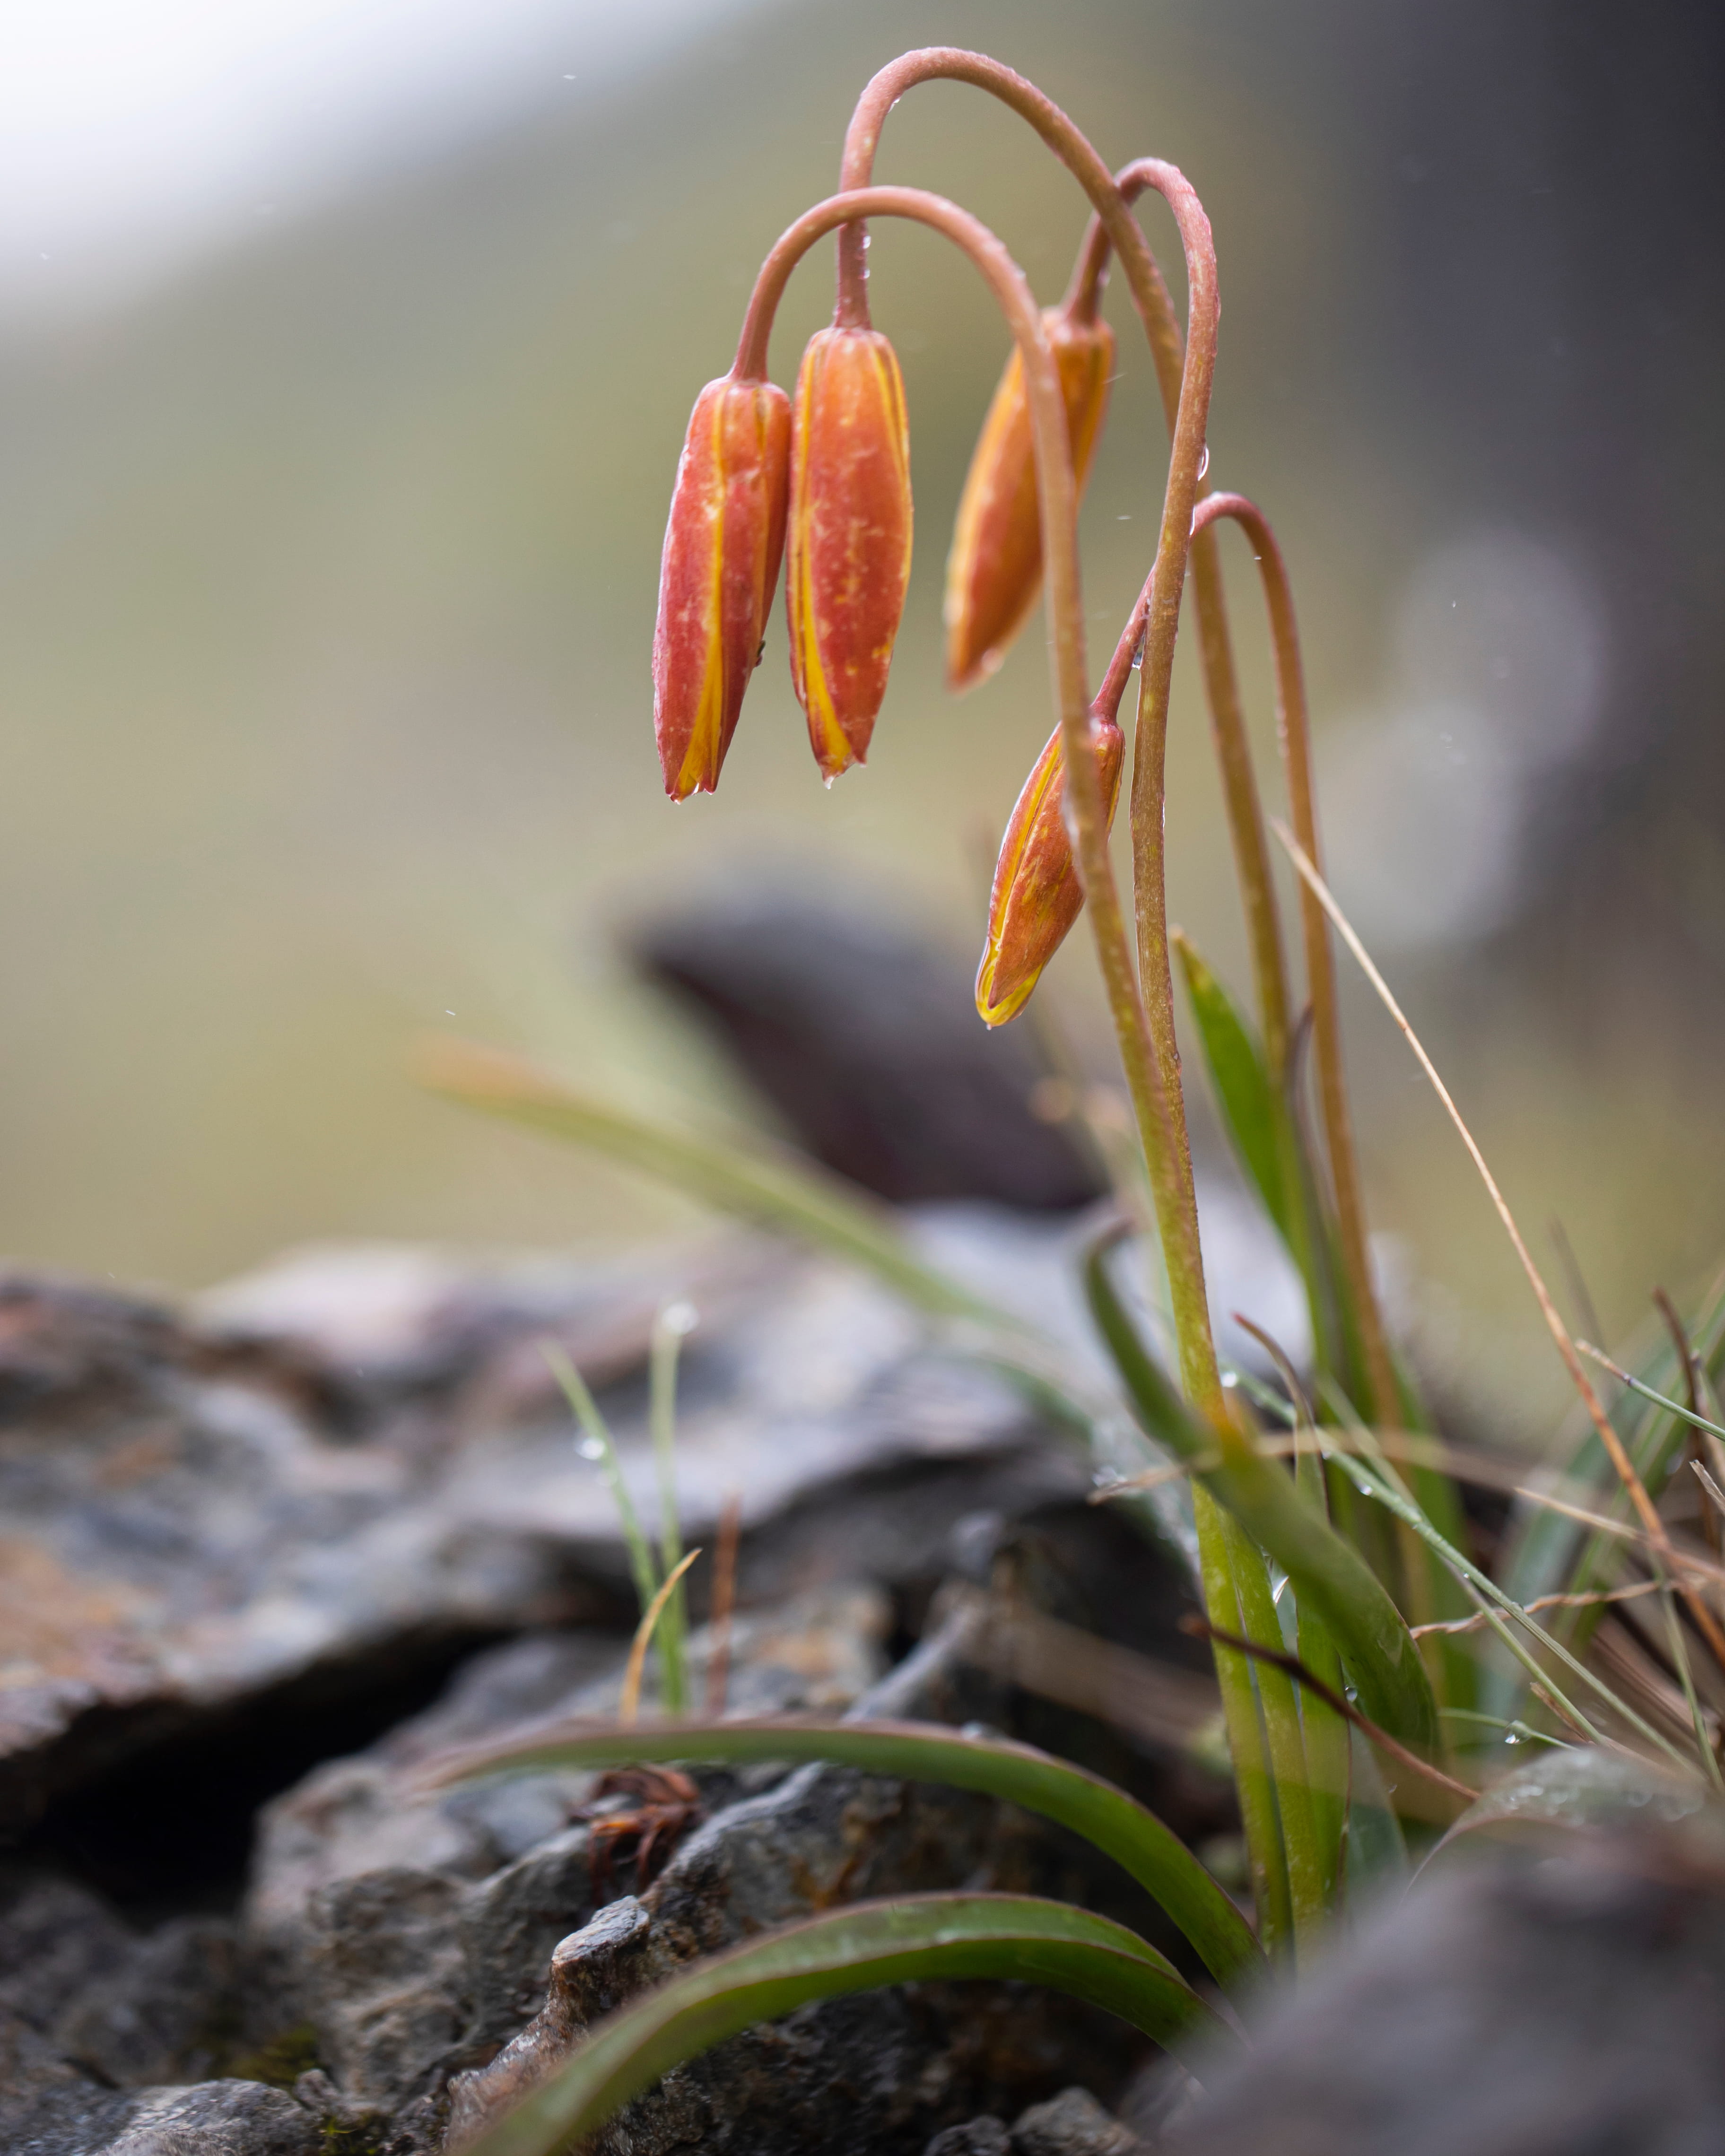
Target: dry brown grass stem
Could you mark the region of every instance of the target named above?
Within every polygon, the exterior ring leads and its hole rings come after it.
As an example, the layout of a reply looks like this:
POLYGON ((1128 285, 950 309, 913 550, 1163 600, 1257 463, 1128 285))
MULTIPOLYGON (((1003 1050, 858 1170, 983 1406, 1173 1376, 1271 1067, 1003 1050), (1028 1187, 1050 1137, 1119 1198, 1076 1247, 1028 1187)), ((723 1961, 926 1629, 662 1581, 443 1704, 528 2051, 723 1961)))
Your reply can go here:
MULTIPOLYGON (((1661 1591, 1664 1583, 1650 1579, 1614 1589, 1574 1593, 1557 1593, 1538 1597, 1520 1607, 1530 1615, 1548 1609, 1589 1607, 1625 1601, 1661 1591)), ((1416 1638, 1435 1634, 1458 1635, 1486 1629, 1489 1619, 1483 1611, 1470 1618, 1430 1622, 1409 1628, 1416 1638)))
MULTIPOLYGON (((1482 1180, 1527 1279, 1548 1329, 1610 1462, 1627 1492, 1652 1546, 1674 1570, 1679 1563, 1666 1528, 1584 1369, 1579 1353, 1489 1166, 1447 1088, 1383 977, 1306 851, 1280 819, 1271 819, 1271 827, 1304 882, 1312 891, 1404 1037, 1458 1132, 1482 1180)), ((1699 1632, 1722 1671, 1725 1669, 1725 1630, 1702 1596, 1688 1587, 1679 1589, 1699 1632)))
POLYGON ((646 1656, 655 1629, 676 1587, 701 1553, 698 1548, 689 1552, 664 1580, 642 1617, 632 1642, 619 1699, 619 1721, 630 1726, 637 1720, 646 1656))

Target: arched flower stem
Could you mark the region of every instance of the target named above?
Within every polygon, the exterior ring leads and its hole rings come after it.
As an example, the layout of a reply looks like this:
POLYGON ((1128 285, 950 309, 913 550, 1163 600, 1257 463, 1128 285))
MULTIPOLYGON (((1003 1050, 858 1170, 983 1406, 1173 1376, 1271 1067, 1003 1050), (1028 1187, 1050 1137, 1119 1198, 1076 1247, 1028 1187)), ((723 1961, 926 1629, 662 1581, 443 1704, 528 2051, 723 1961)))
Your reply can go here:
MULTIPOLYGON (((842 188, 869 186, 882 127, 893 103, 916 85, 937 79, 961 81, 991 93, 1024 118, 1079 181, 1096 213, 1073 283, 1094 310, 1111 251, 1118 259, 1147 338, 1169 431, 1175 434, 1185 370, 1184 342, 1161 270, 1129 205, 1136 195, 1174 170, 1145 160, 1114 176, 1081 129, 1034 84, 988 56, 952 48, 931 48, 906 54, 880 70, 862 91, 848 128, 841 167, 842 188)), ((1247 926, 1266 1060, 1277 1083, 1285 1067, 1290 1035, 1287 991, 1276 901, 1234 665, 1218 552, 1209 534, 1193 543, 1184 519, 1178 528, 1181 547, 1189 547, 1201 660, 1247 926)), ((859 327, 868 322, 865 236, 860 224, 840 231, 837 319, 859 327)))
MULTIPOLYGON (((1280 921, 1266 829, 1239 693, 1227 623, 1219 554, 1207 526, 1199 526, 1189 536, 1189 557, 1206 691, 1245 921, 1266 1059, 1274 1083, 1281 1083, 1291 1040, 1288 998, 1280 921)), ((1189 278, 1189 348, 1174 374, 1171 428, 1174 435, 1174 465, 1181 457, 1180 419, 1192 364, 1204 366, 1204 421, 1207 424, 1209 385, 1214 372, 1219 302, 1211 229, 1195 195, 1175 167, 1146 158, 1127 166, 1116 177, 1122 199, 1129 203, 1147 187, 1163 194, 1175 215, 1187 255, 1189 278)), ((1111 248, 1109 231, 1100 218, 1094 218, 1074 284, 1091 258, 1100 257, 1097 282, 1111 248)), ((1199 428, 1193 482, 1194 500, 1203 499, 1207 484, 1203 428, 1199 428)), ((1172 468, 1162 541, 1175 513, 1172 468)), ((1159 376, 1166 368, 1154 339, 1159 376)))
MULTIPOLYGON (((871 187, 834 197, 811 209, 786 231, 764 261, 745 316, 734 371, 740 379, 763 378, 773 316, 793 270, 819 239, 864 216, 906 218, 940 231, 967 253, 988 284, 1019 347, 1030 410, 1049 595, 1055 696, 1061 728, 1074 851, 1129 1089, 1161 1211, 1178 1206, 1179 1193, 1169 1177, 1178 1151, 1153 1031, 1144 1012, 1107 844, 1106 808, 1095 757, 1089 753, 1090 702, 1076 534, 1076 490, 1058 373, 1034 295, 1003 244, 981 222, 951 202, 919 189, 871 187)), ((1197 1268, 1196 1293, 1203 1293, 1201 1259, 1197 1268)))
MULTIPOLYGON (((1366 1381, 1372 1398, 1358 1404, 1368 1419, 1394 1420, 1399 1412, 1399 1388, 1370 1265, 1365 1209, 1346 1091, 1333 958, 1327 917, 1317 895, 1302 882, 1300 891, 1301 915, 1321 1108, 1336 1200, 1343 1257, 1358 1322, 1366 1381)), ((1219 493, 1207 497, 1196 509, 1195 530, 1204 531, 1225 518, 1238 522, 1247 536, 1259 567, 1268 614, 1276 689, 1278 730, 1294 831, 1303 850, 1322 873, 1309 721, 1296 615, 1286 566, 1271 526, 1255 504, 1239 494, 1219 493)))

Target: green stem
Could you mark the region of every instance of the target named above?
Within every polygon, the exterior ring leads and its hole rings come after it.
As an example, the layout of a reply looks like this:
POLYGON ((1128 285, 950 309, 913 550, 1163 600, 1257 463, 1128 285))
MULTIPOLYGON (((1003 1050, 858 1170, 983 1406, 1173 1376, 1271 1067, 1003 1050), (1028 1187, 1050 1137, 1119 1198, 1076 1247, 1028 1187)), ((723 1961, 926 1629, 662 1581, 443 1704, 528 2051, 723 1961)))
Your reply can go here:
MULTIPOLYGON (((948 48, 906 54, 880 71, 863 91, 847 131, 840 183, 851 191, 868 186, 883 123, 893 103, 915 84, 942 76, 985 89, 1023 116, 1085 187, 1101 233, 1119 257, 1148 338, 1174 442, 1158 560, 1160 597, 1147 645, 1144 682, 1162 677, 1151 715, 1158 844, 1162 756, 1168 685, 1214 356, 1214 265, 1207 221, 1183 177, 1152 160, 1130 168, 1132 191, 1153 185, 1170 199, 1187 245, 1197 364, 1184 347, 1163 280, 1123 192, 1081 130, 1032 84, 986 56, 948 48)), ((1147 890, 1139 778, 1147 740, 1142 690, 1134 771, 1134 856, 1143 993, 1118 970, 1109 929, 1095 920, 1096 899, 1082 845, 1075 846, 1118 1032, 1129 988, 1136 1037, 1147 1014, 1155 1052, 1153 1074, 1122 1049, 1157 1207, 1184 1383, 1190 1398, 1212 1419, 1226 1414, 1210 1332, 1173 1019, 1160 861, 1147 890)), ((1278 1081, 1286 1060, 1288 1018, 1280 937, 1265 834, 1238 701, 1214 544, 1207 541, 1195 560, 1202 655, 1253 949, 1267 1058, 1278 1081)), ((857 326, 868 322, 864 229, 860 222, 840 234, 837 321, 857 326)), ((1236 1702, 1227 1716, 1235 1762, 1246 1760, 1257 1743, 1255 1714, 1249 1721, 1236 1702)), ((1049 613, 1057 645, 1082 624, 1062 620, 1061 597, 1050 575, 1049 613)), ((1208 1554, 1216 1578, 1232 1571, 1227 1548, 1216 1543, 1208 1554)), ((1050 516, 1044 497, 1044 561, 1051 561, 1050 516)), ((1088 805, 1079 800, 1076 836, 1084 839, 1088 805)), ((1254 1862, 1276 1870, 1266 1850, 1254 1862)), ((1038 470, 1045 464, 1039 429, 1038 470)))
POLYGON ((1153 600, 1147 623, 1132 776, 1131 810, 1139 966, 1142 994, 1168 1108, 1169 1147, 1158 1189, 1158 1213, 1183 1382, 1189 1398, 1213 1422, 1228 1419, 1210 1330, 1175 1028, 1164 876, 1165 750, 1173 653, 1214 367, 1219 302, 1214 248, 1207 219, 1194 192, 1174 167, 1145 160, 1138 168, 1168 201, 1179 226, 1189 264, 1189 330, 1158 549, 1153 600))
MULTIPOLYGON (((1255 1671, 1273 1776, 1295 1941, 1309 1941, 1327 1915, 1328 1890, 1312 1800, 1311 1776, 1296 1686, 1287 1671, 1271 1664, 1260 1663, 1255 1671)), ((1245 1638, 1281 1647, 1282 1637, 1268 1573, 1260 1553, 1236 1522, 1228 1519, 1229 1548, 1245 1638)))
MULTIPOLYGON (((1247 1855, 1260 1939, 1266 1952, 1277 1959, 1285 1955, 1293 1936, 1292 1902, 1271 1767, 1249 1658, 1214 1641, 1213 1650, 1247 1855)), ((1245 1634, 1248 1628, 1236 1587, 1236 1571, 1263 1561, 1226 1513, 1200 1483, 1194 1481, 1192 1495, 1204 1603, 1212 1622, 1245 1634)))
POLYGON ((541 1353, 584 1434, 583 1453, 597 1461, 616 1509, 628 1552, 639 1608, 644 1616, 659 1591, 660 1576, 624 1476, 613 1436, 580 1373, 562 1348, 549 1341, 542 1343, 541 1353))
MULTIPOLYGON (((660 1498, 660 1567, 661 1578, 669 1584, 683 1558, 675 1459, 676 1377, 681 1342, 695 1322, 695 1313, 687 1303, 674 1302, 660 1309, 650 1337, 649 1418, 660 1498)), ((680 1582, 671 1591, 659 1620, 658 1630, 665 1711, 675 1717, 684 1714, 688 1706, 686 1652, 687 1621, 685 1591, 680 1582)))

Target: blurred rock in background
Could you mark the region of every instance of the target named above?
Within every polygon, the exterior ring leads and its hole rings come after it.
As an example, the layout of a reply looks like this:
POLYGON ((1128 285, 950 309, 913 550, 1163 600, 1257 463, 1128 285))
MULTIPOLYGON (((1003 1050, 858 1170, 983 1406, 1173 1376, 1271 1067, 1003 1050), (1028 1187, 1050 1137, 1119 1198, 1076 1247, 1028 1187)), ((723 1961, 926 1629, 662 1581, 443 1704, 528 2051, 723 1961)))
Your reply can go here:
POLYGON ((696 1010, 807 1152, 860 1186, 899 1204, 968 1198, 1036 1212, 1070 1209, 1101 1196, 1105 1178, 1065 1127, 1033 1111, 1038 1083, 1052 1075, 1035 1034, 1024 1026, 993 1035, 977 1024, 969 973, 959 961, 897 916, 891 896, 876 884, 824 889, 811 869, 795 877, 735 879, 650 920, 629 938, 630 953, 642 977, 696 1010))

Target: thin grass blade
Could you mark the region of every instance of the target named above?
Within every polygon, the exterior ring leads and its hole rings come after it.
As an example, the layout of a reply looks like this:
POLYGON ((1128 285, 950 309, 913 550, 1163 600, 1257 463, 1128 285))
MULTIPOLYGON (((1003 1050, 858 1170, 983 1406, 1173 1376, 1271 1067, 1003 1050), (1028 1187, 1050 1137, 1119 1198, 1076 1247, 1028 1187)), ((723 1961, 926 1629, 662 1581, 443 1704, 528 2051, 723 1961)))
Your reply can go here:
POLYGON ((1148 1810, 1108 1782, 1030 1747, 926 1724, 786 1717, 624 1728, 611 1724, 567 1723, 522 1734, 521 1740, 434 1763, 429 1770, 439 1783, 504 1770, 679 1761, 824 1761, 984 1792, 1068 1826, 1108 1855, 1146 1888, 1180 1928, 1219 1983, 1230 1988, 1263 1971, 1265 1959, 1250 1927, 1221 1888, 1173 1833, 1148 1810))
POLYGON ((701 1963, 598 2025, 559 2071, 467 2150, 466 2156, 548 2156, 593 2133, 628 2101, 681 2062, 757 2023, 773 2020, 817 1999, 901 1982, 983 1979, 1037 1983, 1067 1992, 1120 2016, 1178 2056, 1200 2061, 1233 2034, 1159 1953, 1124 1928, 1065 1904, 1008 1895, 928 1895, 860 1905, 822 1915, 701 1963))
POLYGON ((1273 1222, 1291 1249, 1296 1240, 1290 1209, 1281 1104, 1266 1070, 1259 1048, 1225 988, 1183 932, 1173 931, 1169 939, 1179 959, 1205 1065, 1226 1135, 1273 1222))
POLYGON ((526 1061, 474 1044, 439 1037, 420 1051, 418 1073, 427 1088, 477 1109, 601 1152, 666 1180, 723 1211, 769 1225, 867 1267, 918 1306, 935 1314, 999 1322, 1002 1313, 916 1258, 887 1211, 825 1171, 757 1137, 719 1138, 672 1127, 567 1086, 526 1061))

